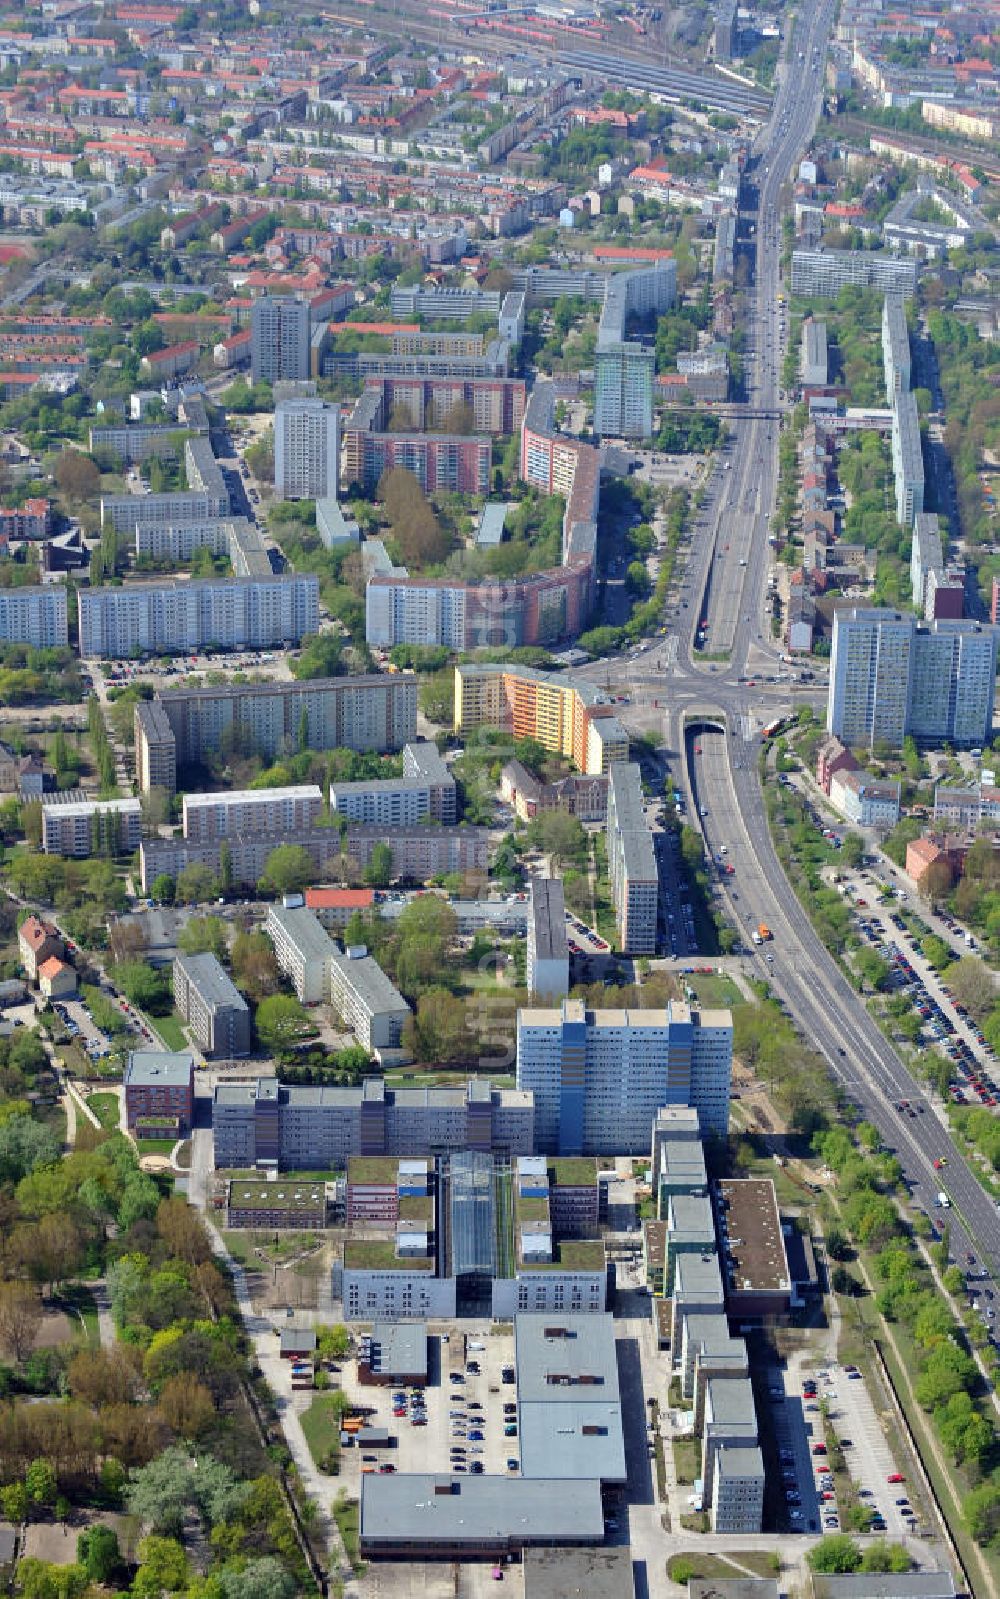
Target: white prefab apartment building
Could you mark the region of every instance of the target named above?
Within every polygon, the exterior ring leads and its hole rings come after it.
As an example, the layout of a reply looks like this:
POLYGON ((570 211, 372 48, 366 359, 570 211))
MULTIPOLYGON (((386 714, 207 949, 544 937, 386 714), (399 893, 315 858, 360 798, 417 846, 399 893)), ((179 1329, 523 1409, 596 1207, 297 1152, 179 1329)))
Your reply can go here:
POLYGON ((689 1105, 698 1111, 702 1135, 727 1132, 732 1068, 732 1019, 730 1011, 699 1011, 674 1000, 665 1010, 587 1010, 581 1000, 565 1000, 558 1009, 525 1009, 518 1012, 516 1087, 534 1094, 536 1146, 542 1153, 577 1154, 639 1153, 649 1148, 650 1129, 661 1106, 689 1105))
POLYGON ((252 577, 197 581, 171 580, 78 591, 79 648, 83 657, 123 658, 138 653, 181 653, 206 649, 272 648, 300 643, 303 635, 317 632, 319 619, 319 590, 316 575, 286 573, 265 578, 252 577))
POLYGON ((66 590, 61 584, 0 589, 0 644, 16 643, 38 648, 65 647, 68 642, 66 590))
POLYGON ((942 620, 920 623, 914 615, 885 608, 853 608, 835 613, 826 729, 848 746, 873 745, 880 740, 898 749, 907 735, 928 743, 946 741, 965 746, 984 745, 990 741, 994 703, 998 640, 998 629, 970 620, 942 620))
POLYGON ((657 945, 659 878, 652 836, 644 811, 639 766, 633 762, 615 762, 610 766, 607 811, 607 842, 609 873, 621 949, 627 953, 655 954, 657 945))
POLYGON ((286 909, 271 905, 264 930, 272 941, 279 967, 291 982, 300 1001, 306 1004, 320 1003, 329 997, 329 969, 336 947, 314 913, 304 908, 286 909))
POLYGON ((183 803, 183 833, 185 838, 197 842, 204 842, 236 834, 265 832, 283 835, 293 831, 312 827, 322 812, 322 792, 316 784, 305 784, 281 788, 184 795, 183 803))
POLYGON ((68 857, 83 858, 98 854, 117 855, 130 853, 138 847, 141 837, 141 805, 137 798, 98 800, 60 800, 42 804, 42 847, 44 852, 68 857))
POLYGON ((316 397, 281 401, 275 411, 274 432, 275 492, 278 499, 324 499, 336 497, 338 482, 339 408, 316 397))

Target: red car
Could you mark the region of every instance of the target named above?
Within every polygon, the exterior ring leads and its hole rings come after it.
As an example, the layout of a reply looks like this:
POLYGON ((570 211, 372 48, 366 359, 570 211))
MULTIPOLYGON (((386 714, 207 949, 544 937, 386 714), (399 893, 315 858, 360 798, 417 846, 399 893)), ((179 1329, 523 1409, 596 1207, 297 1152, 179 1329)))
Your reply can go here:
POLYGON ((887 1480, 888 1484, 901 1484, 905 1482, 905 1478, 903 1474, 896 1472, 888 1475, 887 1480))

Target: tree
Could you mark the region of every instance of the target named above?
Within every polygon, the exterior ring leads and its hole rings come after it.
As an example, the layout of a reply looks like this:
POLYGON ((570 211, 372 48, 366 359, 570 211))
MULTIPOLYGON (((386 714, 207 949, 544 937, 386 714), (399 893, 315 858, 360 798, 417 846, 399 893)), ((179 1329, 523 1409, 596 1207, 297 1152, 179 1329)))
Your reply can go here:
POLYGON ((860 835, 853 833, 848 833, 843 837, 841 856, 844 865, 852 869, 859 867, 864 853, 864 842, 860 835))
POLYGON ((225 958, 228 945, 228 930, 224 920, 214 914, 202 917, 195 917, 188 921, 180 931, 177 942, 180 949, 187 954, 210 952, 220 960, 225 958))
POLYGON ((88 1587, 89 1579, 84 1569, 77 1564, 67 1565, 51 1564, 35 1557, 29 1557, 19 1562, 17 1570, 17 1589, 20 1599, 80 1599, 88 1587))
POLYGON ((16 1363, 22 1362, 32 1350, 42 1315, 42 1306, 38 1291, 26 1284, 16 1281, 0 1282, 0 1346, 7 1357, 16 1363))
POLYGON ((944 974, 945 979, 953 991, 954 997, 959 1003, 964 1005, 980 1023, 992 1010, 996 1002, 996 990, 992 973, 979 957, 969 955, 949 966, 944 974))
POLYGON ((366 883, 371 887, 384 888, 392 881, 394 861, 392 849, 388 844, 380 842, 373 846, 364 875, 366 883))
POLYGON ((147 1465, 132 1473, 126 1497, 130 1513, 138 1517, 143 1524, 160 1533, 181 1532, 188 1507, 194 1502, 191 1459, 187 1447, 175 1446, 164 1451, 147 1465))
POLYGON ((25 1473, 25 1486, 30 1502, 38 1506, 51 1506, 55 1501, 58 1490, 58 1483, 55 1470, 51 1462, 44 1458, 35 1458, 29 1465, 25 1473))
POLYGON ((870 1573, 905 1573, 913 1568, 913 1560, 904 1546, 900 1544, 891 1544, 881 1539, 869 1545, 863 1553, 860 1570, 870 1573))
POLYGON ((216 1418, 215 1404, 210 1389, 186 1375, 176 1375, 165 1380, 158 1398, 158 1410, 165 1424, 175 1433, 191 1441, 199 1438, 214 1425, 216 1418))
POLYGON ((860 1548, 851 1538, 844 1534, 834 1534, 822 1538, 806 1555, 807 1561, 812 1571, 827 1574, 848 1574, 855 1571, 860 1567, 862 1557, 860 1548))
POLYGON ((174 901, 176 890, 176 882, 173 876, 162 872, 153 881, 151 885, 151 896, 157 903, 171 905, 174 901))
MULTIPOLYGON (((332 677, 342 672, 342 641, 339 634, 331 632, 315 635, 308 635, 303 638, 301 651, 292 664, 293 675, 299 680, 308 680, 332 677)), ((302 726, 300 722, 300 750, 308 748, 308 711, 303 707, 303 714, 306 718, 306 741, 301 743, 302 726)))
POLYGON ((60 1151, 59 1143, 50 1129, 26 1115, 14 1115, 0 1125, 0 1181, 14 1184, 37 1168, 49 1166, 58 1159, 60 1151))
POLYGON ((314 1029, 309 1017, 301 1003, 292 996, 277 994, 263 999, 258 1006, 255 1021, 258 1037, 263 1047, 271 1053, 279 1053, 292 1049, 300 1042, 311 1035, 314 1029))
POLYGON ((0 1512, 6 1520, 19 1526, 27 1520, 30 1508, 29 1498, 23 1482, 14 1482, 0 1489, 0 1512))
POLYGON ((90 456, 77 449, 66 447, 59 453, 54 468, 54 478, 59 489, 70 501, 81 502, 95 499, 100 492, 101 476, 99 468, 90 456))
POLYGON ((348 1328, 341 1324, 317 1327, 317 1352, 321 1360, 340 1360, 347 1356, 352 1346, 352 1338, 348 1328))
POLYGON ((187 1587, 189 1578, 187 1559, 182 1545, 173 1538, 150 1536, 141 1541, 138 1549, 140 1565, 131 1589, 133 1599, 162 1599, 162 1594, 180 1592, 187 1587))
POLYGON ((223 1599, 293 1599, 297 1589, 295 1581, 279 1560, 271 1555, 248 1561, 243 1567, 223 1570, 216 1576, 223 1599))
POLYGON ((967 1492, 964 1508, 965 1519, 971 1534, 979 1545, 991 1544, 1000 1533, 1000 1482, 989 1480, 967 1492))
POLYGON ((231 952, 231 964, 233 978, 238 987, 256 1001, 276 993, 280 986, 281 975, 272 944, 265 934, 257 932, 236 933, 231 952))
POLYGON ((169 978, 166 973, 139 960, 129 960, 111 965, 109 974, 117 989, 134 1005, 155 1015, 167 1014, 171 1007, 171 992, 169 978))
POLYGON ((182 1260, 191 1265, 199 1265, 209 1260, 211 1253, 210 1244, 198 1212, 179 1196, 173 1195, 159 1202, 155 1215, 157 1231, 164 1242, 172 1258, 182 1260))
POLYGON ((193 904, 210 902, 218 897, 218 881, 215 875, 208 867, 192 864, 182 869, 176 880, 175 894, 177 902, 183 904, 193 904))
POLYGON ((316 872, 308 851, 301 845, 281 844, 271 851, 266 860, 264 872, 258 885, 262 892, 279 895, 303 890, 312 880, 316 872))
POLYGON ((117 1535, 113 1528, 100 1522, 80 1533, 77 1542, 77 1561, 84 1569, 90 1582, 105 1586, 110 1585, 122 1562, 117 1535))

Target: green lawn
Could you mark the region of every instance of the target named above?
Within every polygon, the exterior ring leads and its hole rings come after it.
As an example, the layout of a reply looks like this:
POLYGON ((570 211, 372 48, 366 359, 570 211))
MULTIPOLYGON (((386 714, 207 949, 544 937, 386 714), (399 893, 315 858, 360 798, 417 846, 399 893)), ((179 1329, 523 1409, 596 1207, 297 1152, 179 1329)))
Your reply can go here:
POLYGON ((183 1023, 175 1011, 167 1015, 153 1018, 149 1017, 144 1018, 150 1027, 157 1032, 168 1049, 174 1051, 182 1051, 190 1047, 183 1027, 183 1023))
POLYGON ((359 1561, 358 1555, 359 1541, 359 1504, 355 1501, 348 1500, 345 1494, 341 1493, 333 1504, 333 1511, 349 1560, 356 1575, 360 1575, 365 1569, 364 1563, 359 1561))
POLYGON ((89 1345, 95 1348, 99 1346, 100 1338, 97 1309, 91 1290, 80 1284, 70 1284, 61 1291, 54 1303, 65 1312, 76 1328, 80 1329, 82 1321, 82 1333, 89 1345))
POLYGON ((677 973, 678 979, 695 991, 696 1001, 699 1006, 707 1008, 731 1008, 745 1003, 744 996, 734 981, 725 975, 713 974, 709 975, 677 973))
POLYGON ((676 1438, 672 1441, 676 1479, 679 1484, 693 1484, 699 1475, 701 1463, 701 1453, 697 1442, 690 1438, 676 1438))
POLYGON ((343 1408, 340 1395, 332 1393, 319 1393, 301 1416, 302 1429, 314 1461, 319 1469, 327 1471, 336 1471, 340 1445, 340 1421, 343 1408))
POLYGON ((169 1155, 177 1142, 177 1138, 161 1138, 141 1139, 137 1140, 137 1149, 140 1156, 147 1155, 169 1155))
POLYGON ((116 1130, 119 1125, 119 1117, 120 1105, 119 1097, 112 1093, 103 1092, 90 1095, 87 1101, 88 1106, 98 1118, 103 1128, 110 1130, 116 1130))

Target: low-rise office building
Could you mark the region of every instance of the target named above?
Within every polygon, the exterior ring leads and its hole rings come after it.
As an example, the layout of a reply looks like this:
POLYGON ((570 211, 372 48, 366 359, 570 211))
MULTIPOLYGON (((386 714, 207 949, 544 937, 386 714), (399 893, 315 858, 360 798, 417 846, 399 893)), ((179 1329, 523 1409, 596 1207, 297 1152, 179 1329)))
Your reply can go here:
POLYGON ((360 1553, 370 1559, 419 1560, 479 1560, 511 1555, 535 1544, 547 1547, 604 1542, 604 1514, 599 1481, 524 1479, 519 1477, 388 1474, 374 1474, 362 1477, 359 1538, 360 1553))
POLYGON ((748 1446, 721 1444, 715 1456, 715 1476, 712 1506, 712 1526, 715 1533, 737 1534, 760 1533, 762 1526, 765 1474, 762 1454, 758 1445, 748 1446))
POLYGON ((771 1322, 788 1318, 791 1307, 791 1280, 774 1183, 769 1179, 725 1179, 716 1183, 714 1194, 720 1258, 725 1279, 727 1312, 736 1321, 766 1320, 771 1322))
POLYGON ((166 1129, 181 1135, 190 1129, 193 1119, 194 1097, 194 1059, 189 1052, 167 1052, 148 1050, 136 1050, 130 1052, 123 1080, 126 1121, 131 1132, 141 1131, 144 1127, 166 1129))
MULTIPOLYGON (((706 1385, 702 1450, 702 1466, 703 1502, 705 1506, 714 1506, 717 1485, 716 1474, 720 1452, 727 1448, 754 1450, 759 1443, 757 1418, 752 1386, 749 1378, 710 1378, 706 1385)), ((759 1521, 756 1528, 744 1528, 739 1530, 760 1530, 759 1521)))
POLYGON ((523 1478, 598 1479, 605 1485, 624 1485, 627 1477, 614 1325, 611 1315, 557 1315, 549 1318, 520 1314, 515 1317, 515 1362, 517 1382, 520 1470, 523 1478))
POLYGON ((277 1230, 296 1229, 321 1230, 326 1226, 327 1208, 325 1184, 321 1182, 270 1181, 262 1182, 243 1178, 229 1181, 226 1194, 226 1225, 230 1228, 243 1228, 277 1230))
POLYGON ((178 1012, 189 1025, 192 1033, 206 1055, 229 1058, 248 1055, 251 1045, 250 1013, 245 1001, 214 955, 207 953, 192 955, 177 953, 173 966, 174 1003, 178 1012))

